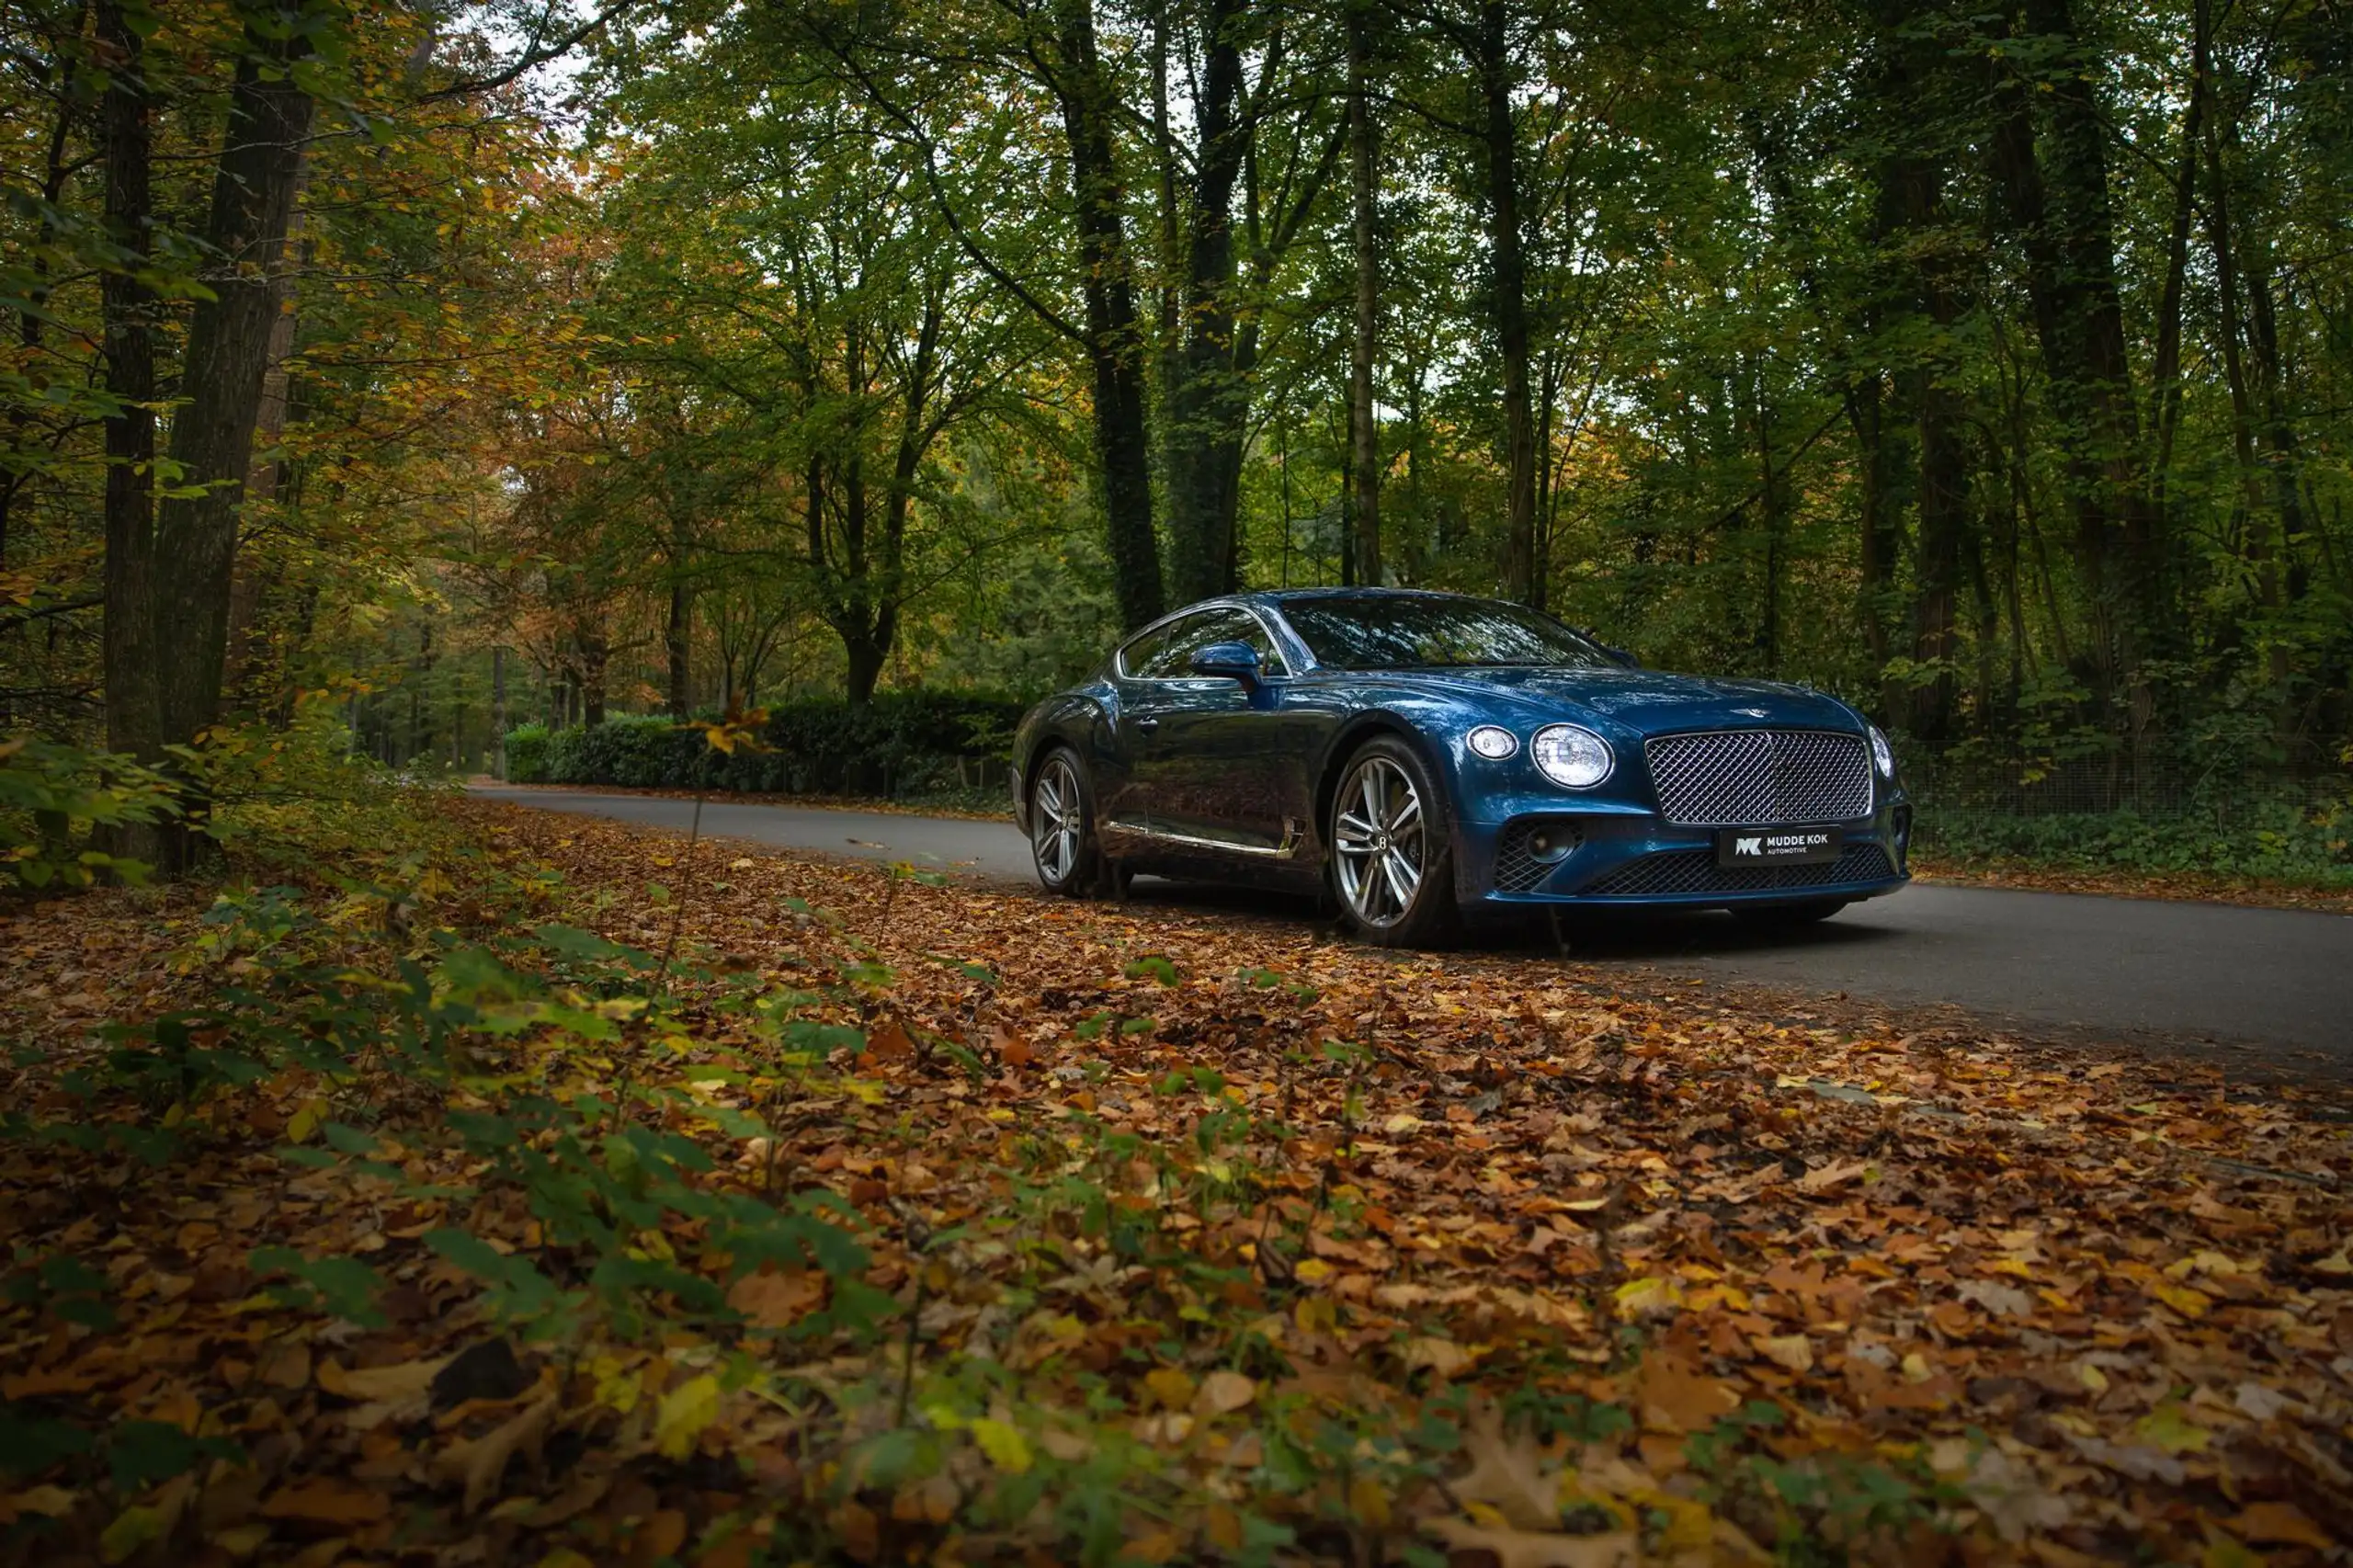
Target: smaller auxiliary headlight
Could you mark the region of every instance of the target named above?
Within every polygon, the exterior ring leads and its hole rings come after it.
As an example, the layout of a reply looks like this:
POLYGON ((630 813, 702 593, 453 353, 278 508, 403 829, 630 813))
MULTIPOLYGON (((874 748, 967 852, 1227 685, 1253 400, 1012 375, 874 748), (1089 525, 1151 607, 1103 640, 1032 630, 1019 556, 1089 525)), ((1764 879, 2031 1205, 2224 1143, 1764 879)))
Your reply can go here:
POLYGON ((1466 745, 1476 756, 1490 760, 1501 760, 1511 756, 1518 748, 1518 739, 1509 730, 1495 725, 1482 725, 1471 730, 1465 737, 1466 745))
POLYGON ((1609 777, 1615 760, 1607 741, 1593 732, 1575 725, 1555 724, 1538 731, 1530 742, 1531 755, 1540 770, 1556 784, 1574 789, 1592 788, 1609 777))

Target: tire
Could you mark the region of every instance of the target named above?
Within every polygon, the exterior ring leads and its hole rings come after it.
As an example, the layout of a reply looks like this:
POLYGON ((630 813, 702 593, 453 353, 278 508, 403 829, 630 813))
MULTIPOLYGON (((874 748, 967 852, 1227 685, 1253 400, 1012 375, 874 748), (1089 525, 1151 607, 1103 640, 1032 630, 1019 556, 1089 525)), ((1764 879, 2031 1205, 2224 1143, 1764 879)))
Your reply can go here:
POLYGON ((1731 912, 1744 926, 1764 932, 1791 930, 1820 923, 1844 909, 1850 901, 1840 899, 1824 899, 1798 903, 1749 907, 1734 906, 1731 912))
POLYGON ((1415 749, 1395 735, 1378 735, 1355 751, 1342 771, 1327 823, 1327 879, 1345 921, 1364 939, 1384 947, 1442 947, 1459 936, 1461 913, 1455 897, 1450 812, 1446 798, 1415 749))
POLYGON ((1030 786, 1029 816, 1033 864, 1046 891, 1069 897, 1086 897, 1101 892, 1111 875, 1097 840, 1095 803, 1084 764, 1069 747, 1058 745, 1048 751, 1037 765, 1030 786))

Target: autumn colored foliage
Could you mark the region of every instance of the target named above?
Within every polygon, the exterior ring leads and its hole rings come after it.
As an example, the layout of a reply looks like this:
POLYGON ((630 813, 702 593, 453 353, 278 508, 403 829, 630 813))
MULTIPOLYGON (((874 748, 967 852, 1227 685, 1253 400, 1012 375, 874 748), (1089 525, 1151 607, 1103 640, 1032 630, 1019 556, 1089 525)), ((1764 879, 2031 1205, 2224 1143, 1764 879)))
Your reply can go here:
POLYGON ((0 1094, 0 1240, 10 1251, 0 1332, 0 1547, 47 1562, 1495 1562, 2321 1561, 2353 1523, 2340 1432, 2353 1409, 2353 1283, 2341 1189, 2353 1165, 2336 1099, 2290 1087, 2247 1093, 2218 1073, 1859 1017, 1765 1019, 1706 994, 1635 1001, 1550 955, 1432 958, 1361 949, 1315 927, 974 890, 913 869, 831 866, 472 805, 399 855, 221 894, 127 891, 11 910, 0 937, 18 958, 0 1027, 17 1045, 0 1094))

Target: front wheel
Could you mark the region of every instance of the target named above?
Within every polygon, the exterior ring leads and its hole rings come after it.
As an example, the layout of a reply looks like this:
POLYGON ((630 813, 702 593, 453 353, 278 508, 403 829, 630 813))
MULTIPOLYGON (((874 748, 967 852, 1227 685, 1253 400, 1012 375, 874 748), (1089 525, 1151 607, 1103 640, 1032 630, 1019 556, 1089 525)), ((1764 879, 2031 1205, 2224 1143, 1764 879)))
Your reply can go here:
POLYGON ((1030 799, 1030 835, 1034 864, 1042 885, 1050 892, 1074 897, 1086 896, 1103 880, 1103 860, 1097 838, 1092 796, 1081 765, 1072 752, 1060 747, 1050 754, 1037 771, 1030 799))
POLYGON ((1385 735, 1371 739, 1351 757, 1334 798, 1328 835, 1331 880, 1347 922, 1364 937, 1381 946, 1422 946, 1441 943, 1455 935, 1461 914, 1454 895, 1449 818, 1443 796, 1416 752, 1400 739, 1385 735))

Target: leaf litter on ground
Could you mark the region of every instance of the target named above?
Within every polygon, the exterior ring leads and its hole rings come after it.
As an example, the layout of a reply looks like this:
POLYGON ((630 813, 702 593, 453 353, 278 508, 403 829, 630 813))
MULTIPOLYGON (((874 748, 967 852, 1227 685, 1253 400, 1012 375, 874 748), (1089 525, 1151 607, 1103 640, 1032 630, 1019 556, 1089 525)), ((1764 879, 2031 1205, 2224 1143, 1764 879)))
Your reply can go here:
POLYGON ((2320 1562, 2353 1535, 2353 1270, 2344 1196, 2353 1145, 2327 1091, 2241 1090, 2212 1070, 2054 1051, 1971 1034, 1777 1024, 1711 998, 1632 999, 1550 958, 1369 950, 1314 927, 995 892, 477 804, 449 807, 463 831, 381 885, 102 893, 14 912, 0 1130, 0 1546, 49 1562, 1360 1562, 1424 1557, 1458 1563, 2320 1562))

